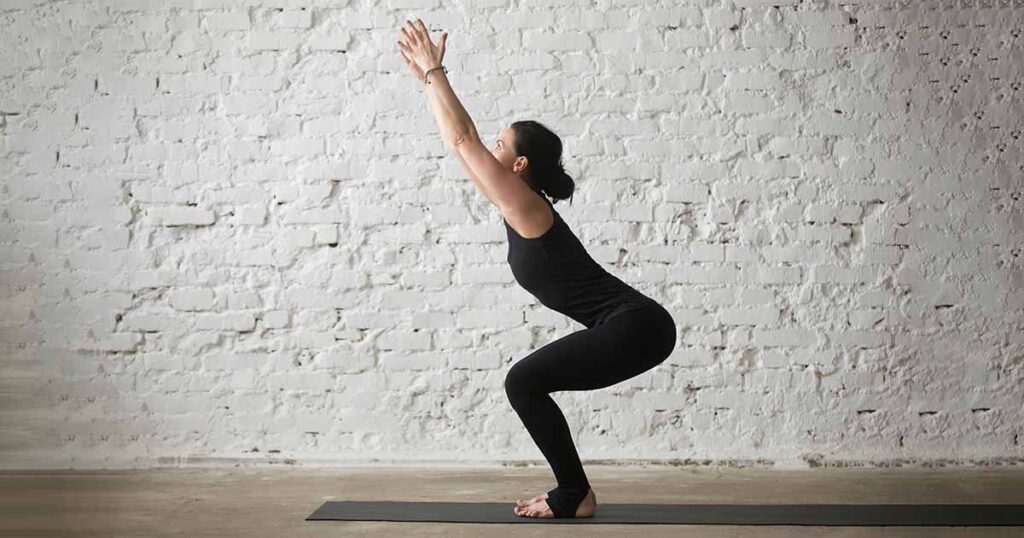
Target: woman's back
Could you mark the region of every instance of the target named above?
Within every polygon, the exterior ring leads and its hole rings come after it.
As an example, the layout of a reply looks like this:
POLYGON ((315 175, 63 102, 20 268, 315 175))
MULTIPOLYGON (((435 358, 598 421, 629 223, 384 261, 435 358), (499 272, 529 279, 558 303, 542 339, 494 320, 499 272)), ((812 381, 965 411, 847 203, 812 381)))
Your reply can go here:
POLYGON ((650 303, 654 301, 602 268, 589 254, 546 197, 542 196, 554 215, 554 223, 543 235, 533 238, 524 238, 503 219, 506 228, 509 246, 507 257, 515 280, 544 305, 569 317, 589 328, 616 313, 627 311, 650 303))

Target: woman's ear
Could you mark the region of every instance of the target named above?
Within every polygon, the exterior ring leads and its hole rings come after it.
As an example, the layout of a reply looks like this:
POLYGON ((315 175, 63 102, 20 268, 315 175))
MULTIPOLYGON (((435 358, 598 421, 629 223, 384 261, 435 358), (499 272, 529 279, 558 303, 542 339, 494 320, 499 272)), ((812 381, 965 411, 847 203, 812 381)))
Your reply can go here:
POLYGON ((524 170, 528 164, 528 159, 524 156, 519 156, 516 160, 512 169, 517 172, 524 170), (520 166, 518 165, 523 164, 520 166))

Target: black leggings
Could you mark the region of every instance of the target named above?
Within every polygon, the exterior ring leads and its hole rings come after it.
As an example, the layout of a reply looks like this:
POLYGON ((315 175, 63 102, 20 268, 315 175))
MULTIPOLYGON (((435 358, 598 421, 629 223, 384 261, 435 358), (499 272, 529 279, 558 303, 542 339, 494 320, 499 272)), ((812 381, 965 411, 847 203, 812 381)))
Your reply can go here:
MULTIPOLYGON (((549 394, 553 392, 592 390, 607 387, 640 374, 658 365, 668 357, 676 343, 676 326, 670 313, 658 304, 653 302, 641 308, 617 313, 593 326, 570 334, 544 345, 513 365, 506 376, 504 386, 511 404, 553 470, 558 486, 556 490, 570 491, 564 497, 574 499, 560 507, 563 511, 575 513, 576 507, 590 485, 571 437, 565 417, 549 394)), ((555 506, 551 506, 553 512, 559 517, 555 506)))

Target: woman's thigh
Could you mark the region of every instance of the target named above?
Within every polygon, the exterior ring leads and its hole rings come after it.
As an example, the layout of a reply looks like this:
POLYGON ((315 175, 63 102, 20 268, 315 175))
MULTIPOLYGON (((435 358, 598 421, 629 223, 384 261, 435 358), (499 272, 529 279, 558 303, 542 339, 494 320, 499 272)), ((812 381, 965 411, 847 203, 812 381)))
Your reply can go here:
POLYGON ((566 335, 539 348, 512 366, 506 379, 506 387, 510 384, 520 388, 547 393, 570 390, 592 390, 609 386, 640 374, 661 363, 669 354, 675 343, 675 328, 667 314, 646 308, 623 313, 601 324, 566 335), (667 340, 671 331, 671 346, 667 340))

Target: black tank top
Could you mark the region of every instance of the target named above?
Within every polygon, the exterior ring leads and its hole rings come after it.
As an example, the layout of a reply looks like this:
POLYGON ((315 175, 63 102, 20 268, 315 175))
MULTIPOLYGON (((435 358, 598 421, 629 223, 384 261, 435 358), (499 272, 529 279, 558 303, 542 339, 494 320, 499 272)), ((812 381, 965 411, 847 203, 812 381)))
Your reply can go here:
POLYGON ((547 198, 541 195, 552 211, 555 223, 542 235, 535 238, 523 238, 502 218, 507 231, 509 249, 507 257, 515 280, 545 306, 563 314, 589 328, 614 314, 646 306, 654 301, 607 271, 593 259, 547 198))

